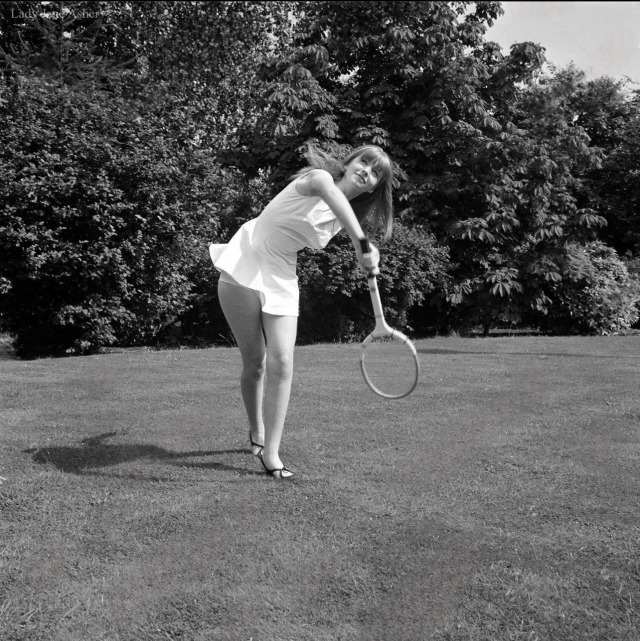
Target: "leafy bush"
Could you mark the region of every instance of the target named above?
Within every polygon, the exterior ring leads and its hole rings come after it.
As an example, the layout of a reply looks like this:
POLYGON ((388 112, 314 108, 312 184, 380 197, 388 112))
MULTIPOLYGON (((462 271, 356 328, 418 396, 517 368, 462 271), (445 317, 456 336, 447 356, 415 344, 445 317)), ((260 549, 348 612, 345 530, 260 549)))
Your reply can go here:
MULTIPOLYGON (((350 238, 344 232, 335 237, 324 250, 303 250, 298 257, 298 273, 301 294, 298 343, 306 343, 360 340, 373 329, 373 319, 366 277, 358 266, 350 238)), ((432 236, 406 227, 396 221, 392 240, 379 246, 381 257, 381 274, 378 279, 387 321, 394 326, 410 331, 411 312, 425 301, 428 294, 440 286, 448 266, 448 254, 445 248, 437 246, 432 236)), ((220 310, 217 294, 218 274, 209 261, 208 253, 203 252, 203 262, 192 275, 197 296, 190 310, 180 317, 180 340, 196 344, 206 343, 233 344, 233 337, 220 310)), ((260 214, 263 206, 268 202, 271 185, 263 176, 243 181, 237 176, 232 190, 221 194, 226 205, 220 214, 218 235, 221 243, 227 241, 244 222, 260 214)))
MULTIPOLYGON (((357 264, 352 243, 347 234, 340 234, 322 251, 306 250, 300 254, 298 268, 301 292, 299 342, 362 340, 373 328, 374 324, 366 277, 357 264)), ((437 245, 432 236, 415 229, 410 229, 396 222, 391 240, 379 247, 381 256, 381 273, 377 278, 387 323, 410 333, 413 329, 409 324, 410 311, 425 301, 426 296, 442 283, 448 264, 448 254, 446 249, 437 245)))
POLYGON ((0 134, 0 195, 3 204, 0 216, 0 305, 3 329, 15 335, 17 351, 22 357, 90 353, 105 345, 128 345, 149 343, 164 325, 187 307, 192 287, 187 275, 199 258, 203 236, 216 234, 218 209, 212 203, 222 179, 207 154, 176 142, 177 137, 168 134, 170 114, 159 118, 149 111, 142 114, 112 95, 84 94, 35 79, 24 80, 18 91, 0 102, 0 115, 5 123, 0 134))
MULTIPOLYGON (((14 335, 20 357, 92 353, 104 346, 147 344, 158 340, 166 327, 179 320, 190 336, 216 342, 227 331, 217 308, 216 276, 208 260, 207 243, 227 240, 242 222, 256 216, 268 199, 269 186, 262 175, 248 181, 234 169, 220 169, 206 153, 178 142, 177 123, 167 112, 157 116, 149 110, 141 113, 122 100, 97 94, 87 95, 35 79, 24 81, 16 95, 1 104, 6 126, 0 134, 1 195, 4 203, 0 219, 0 298, 3 329, 14 335)), ((302 293, 300 341, 347 340, 363 337, 373 326, 365 278, 357 266, 350 240, 346 236, 335 241, 324 252, 303 252, 299 268, 302 293)), ((408 313, 433 289, 446 268, 447 254, 430 237, 397 224, 392 242, 381 248, 383 269, 379 281, 390 323, 407 329, 408 313)))
POLYGON ((177 343, 181 344, 200 345, 221 344, 225 345, 234 344, 234 340, 220 307, 217 295, 217 286, 219 274, 211 262, 207 246, 212 242, 227 243, 243 223, 259 215, 263 207, 270 200, 269 193, 272 187, 263 175, 252 178, 248 178, 238 170, 227 167, 221 170, 220 175, 223 180, 211 195, 216 201, 216 224, 202 229, 199 240, 200 246, 188 273, 189 280, 192 285, 192 298, 189 308, 177 318, 176 325, 170 328, 160 336, 162 344, 177 343))
POLYGON ((585 245, 567 244, 563 270, 563 278, 557 287, 549 319, 550 329, 563 332, 607 335, 623 332, 633 326, 639 319, 640 282, 631 276, 624 261, 620 258, 615 250, 598 241, 594 241, 585 245))

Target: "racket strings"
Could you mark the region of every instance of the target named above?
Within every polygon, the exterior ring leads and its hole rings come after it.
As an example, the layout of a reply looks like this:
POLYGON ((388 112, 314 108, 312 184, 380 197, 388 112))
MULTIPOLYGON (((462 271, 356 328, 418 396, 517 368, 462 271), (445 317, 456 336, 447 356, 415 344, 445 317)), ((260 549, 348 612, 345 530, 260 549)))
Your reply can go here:
POLYGON ((361 367, 367 383, 380 395, 391 398, 400 398, 410 393, 416 385, 418 376, 418 363, 414 352, 408 344, 399 337, 384 337, 374 339, 365 346, 361 359, 361 367))

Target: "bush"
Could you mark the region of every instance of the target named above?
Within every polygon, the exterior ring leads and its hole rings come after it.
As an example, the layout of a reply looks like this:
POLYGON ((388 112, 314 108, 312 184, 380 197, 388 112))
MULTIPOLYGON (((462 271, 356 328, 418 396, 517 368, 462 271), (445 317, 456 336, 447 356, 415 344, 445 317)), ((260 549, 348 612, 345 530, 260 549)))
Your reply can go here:
MULTIPOLYGON (((208 260, 207 243, 227 240, 241 223, 257 215, 268 200, 268 185, 262 175, 248 181, 235 170, 219 168, 209 154, 179 142, 179 114, 146 112, 112 95, 84 94, 34 78, 23 81, 17 93, 0 100, 0 111, 6 125, 0 134, 0 194, 3 204, 0 220, 0 328, 15 336, 18 356, 31 357, 94 353, 104 346, 149 344, 162 339, 168 326, 180 321, 179 341, 229 342, 228 332, 217 309, 216 275, 208 260)), ((351 241, 345 236, 334 240, 324 252, 302 252, 299 267, 301 294, 300 342, 349 340, 361 338, 371 330, 373 321, 365 278, 356 263, 351 241)), ((445 270, 446 250, 436 247, 432 238, 397 224, 392 242, 381 248, 383 270, 378 280, 390 323, 408 331, 408 312, 423 301, 445 270)))
POLYGON ((217 286, 219 274, 211 262, 207 246, 213 242, 228 242, 243 223, 259 215, 269 199, 270 185, 263 175, 249 179, 238 170, 227 167, 220 172, 225 181, 218 185, 213 195, 216 200, 217 213, 215 226, 203 228, 199 239, 200 245, 197 257, 189 272, 189 280, 193 287, 191 304, 187 310, 178 317, 176 325, 163 332, 161 339, 163 344, 179 343, 198 346, 216 344, 227 345, 234 344, 234 339, 220 308, 217 295, 217 286))
POLYGON ((598 241, 593 241, 585 245, 567 244, 563 269, 563 278, 553 297, 554 303, 549 315, 550 328, 554 331, 605 335, 624 332, 633 326, 639 319, 640 282, 631 276, 624 261, 620 258, 615 250, 598 241))
POLYGON ((15 335, 18 354, 22 357, 90 353, 106 345, 133 345, 151 342, 160 329, 187 308, 193 288, 188 275, 206 247, 202 238, 216 237, 218 210, 211 202, 223 180, 208 154, 178 143, 168 132, 167 122, 149 112, 142 114, 112 95, 86 95, 30 78, 11 97, 6 90, 0 108, 4 126, 0 134, 0 197, 3 203, 0 218, 0 304, 2 329, 15 335))
MULTIPOLYGON (((300 254, 298 269, 301 290, 299 342, 325 342, 361 340, 373 329, 374 323, 366 277, 357 264, 353 246, 348 236, 342 232, 322 251, 306 250, 300 254)), ((381 255, 381 273, 377 278, 387 322, 392 326, 410 333, 413 329, 409 324, 410 311, 424 301, 427 295, 435 289, 442 280, 448 264, 447 249, 438 246, 432 236, 406 227, 396 222, 391 240, 379 247, 381 255)))
MULTIPOLYGON (((366 277, 357 264, 352 243, 347 235, 342 233, 332 240, 324 250, 303 250, 298 256, 298 272, 301 295, 298 334, 298 344, 321 342, 346 342, 363 339, 373 328, 374 322, 366 277)), ((438 285, 447 266, 447 251, 436 245, 432 237, 408 229, 397 223, 391 241, 379 247, 381 254, 381 274, 378 278, 387 323, 410 333, 413 329, 409 324, 410 312, 422 303, 428 294, 438 285)), ((220 310, 217 294, 218 275, 207 258, 207 264, 199 271, 198 298, 194 305, 181 319, 180 340, 191 344, 210 343, 230 345, 234 339, 220 310)), ((258 208, 252 211, 252 216, 259 215, 259 203, 266 197, 267 185, 262 181, 251 181, 246 185, 247 193, 253 195, 249 203, 242 196, 229 203, 229 210, 238 212, 239 221, 233 224, 229 218, 223 222, 225 240, 229 237, 245 219, 247 208, 258 208)))

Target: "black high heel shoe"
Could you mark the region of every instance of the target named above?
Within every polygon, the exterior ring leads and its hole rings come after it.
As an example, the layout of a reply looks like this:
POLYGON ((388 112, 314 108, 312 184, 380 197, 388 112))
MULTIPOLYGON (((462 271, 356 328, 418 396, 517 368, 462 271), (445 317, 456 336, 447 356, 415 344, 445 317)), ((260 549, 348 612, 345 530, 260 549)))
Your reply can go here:
POLYGON ((255 442, 254 442, 250 431, 249 433, 249 437, 251 449, 252 454, 255 456, 261 456, 264 446, 255 442), (253 448, 258 448, 258 450, 254 452, 253 448))
POLYGON ((283 479, 287 479, 292 477, 293 473, 285 467, 271 469, 267 468, 262 456, 262 453, 260 453, 259 458, 265 470, 268 475, 274 478, 283 479))

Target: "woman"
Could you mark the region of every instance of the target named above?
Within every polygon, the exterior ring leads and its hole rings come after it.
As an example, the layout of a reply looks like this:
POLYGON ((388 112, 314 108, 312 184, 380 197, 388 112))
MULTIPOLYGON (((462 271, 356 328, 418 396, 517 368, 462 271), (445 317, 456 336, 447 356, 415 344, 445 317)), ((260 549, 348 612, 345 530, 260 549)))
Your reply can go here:
POLYGON ((290 478, 294 474, 284 466, 278 454, 291 390, 294 348, 296 338, 299 294, 296 267, 297 252, 306 247, 318 249, 325 247, 331 238, 344 228, 352 240, 358 261, 364 271, 377 273, 379 254, 373 244, 369 253, 363 255, 360 242, 365 236, 361 225, 366 219, 373 231, 382 227, 385 239, 390 238, 393 218, 391 195, 393 179, 392 162, 381 148, 369 145, 355 149, 343 162, 310 145, 305 155, 309 165, 297 173, 289 184, 266 207, 258 217, 245 223, 227 245, 210 245, 211 258, 220 275, 218 293, 221 307, 240 350, 242 360, 241 391, 250 426, 249 438, 253 454, 259 457, 267 474, 276 478, 290 478))

